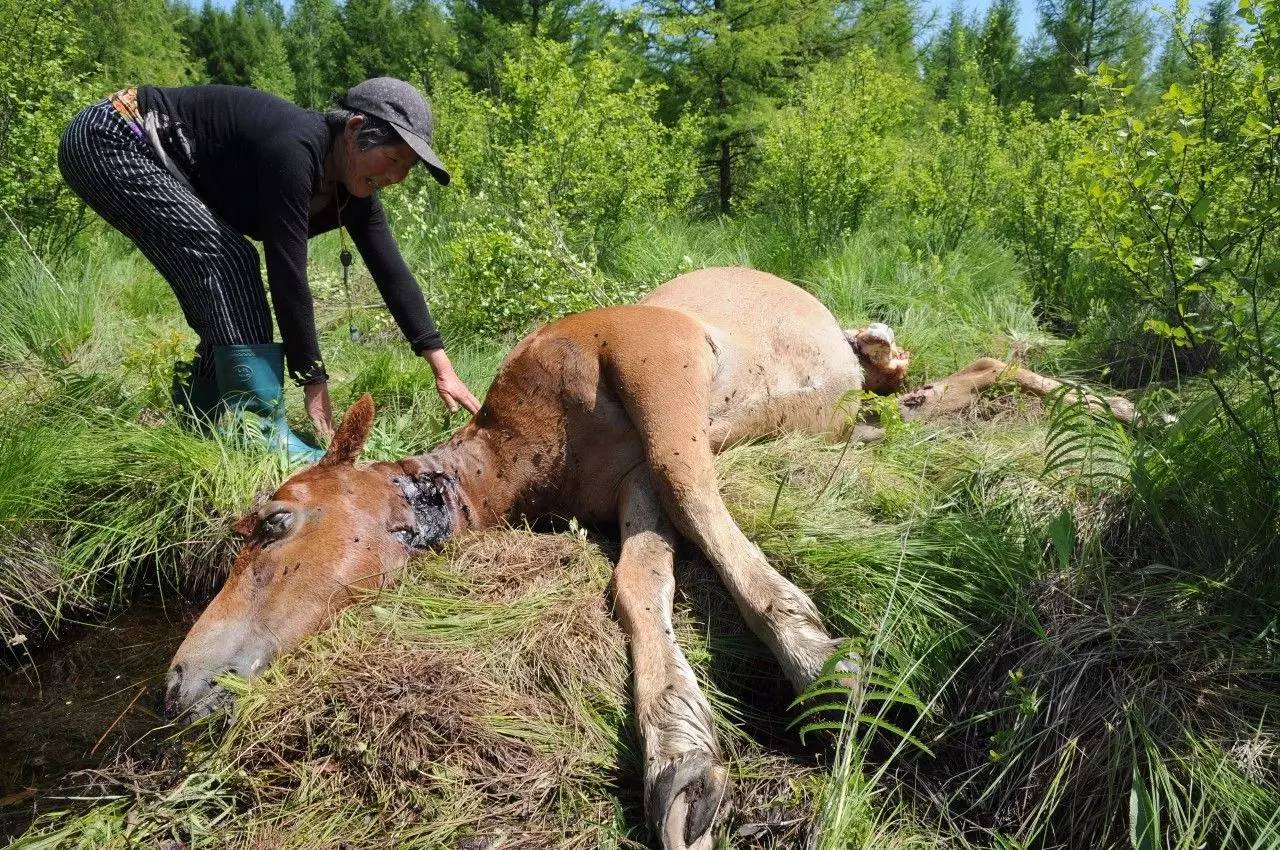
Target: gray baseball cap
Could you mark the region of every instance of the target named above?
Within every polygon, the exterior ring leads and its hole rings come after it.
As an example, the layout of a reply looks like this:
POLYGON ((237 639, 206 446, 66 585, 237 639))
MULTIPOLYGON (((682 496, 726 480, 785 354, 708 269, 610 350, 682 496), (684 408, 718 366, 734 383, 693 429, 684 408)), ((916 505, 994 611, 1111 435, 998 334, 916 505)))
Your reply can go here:
POLYGON ((446 185, 450 182, 450 175, 431 146, 434 124, 434 119, 428 100, 409 83, 392 77, 380 77, 367 80, 349 89, 342 101, 342 105, 349 109, 387 121, 420 158, 423 164, 439 183, 446 185))

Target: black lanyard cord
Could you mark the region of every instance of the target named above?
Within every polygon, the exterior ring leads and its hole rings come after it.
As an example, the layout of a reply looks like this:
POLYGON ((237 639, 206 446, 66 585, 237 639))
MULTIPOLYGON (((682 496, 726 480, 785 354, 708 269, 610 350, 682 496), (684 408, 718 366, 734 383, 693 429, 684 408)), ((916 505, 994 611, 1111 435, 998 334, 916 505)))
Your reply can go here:
POLYGON ((342 224, 341 213, 344 202, 338 198, 338 188, 335 186, 335 207, 341 246, 339 257, 342 267, 342 278, 346 304, 349 336, 352 342, 359 344, 362 340, 362 335, 354 323, 353 314, 353 304, 351 296, 349 281, 349 271, 353 261, 353 256, 347 246, 345 229, 342 224))

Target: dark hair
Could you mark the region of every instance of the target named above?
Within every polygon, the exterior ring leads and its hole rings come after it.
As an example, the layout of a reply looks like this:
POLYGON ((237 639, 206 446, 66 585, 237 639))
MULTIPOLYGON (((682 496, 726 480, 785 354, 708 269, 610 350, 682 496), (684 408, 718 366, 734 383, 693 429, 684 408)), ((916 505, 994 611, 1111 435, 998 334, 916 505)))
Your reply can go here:
POLYGON ((396 144, 404 141, 391 124, 380 118, 351 110, 339 105, 325 111, 324 118, 332 135, 336 138, 343 130, 352 117, 360 114, 365 120, 357 132, 356 141, 358 148, 362 151, 384 145, 396 144))

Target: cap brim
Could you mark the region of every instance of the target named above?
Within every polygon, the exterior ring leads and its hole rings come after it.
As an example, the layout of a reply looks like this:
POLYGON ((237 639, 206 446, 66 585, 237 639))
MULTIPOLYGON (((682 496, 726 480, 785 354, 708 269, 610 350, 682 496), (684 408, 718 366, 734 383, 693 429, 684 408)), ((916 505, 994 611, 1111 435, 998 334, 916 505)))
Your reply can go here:
POLYGON ((450 181, 450 175, 441 160, 424 138, 392 122, 388 122, 419 157, 423 165, 441 185, 448 185, 450 181))

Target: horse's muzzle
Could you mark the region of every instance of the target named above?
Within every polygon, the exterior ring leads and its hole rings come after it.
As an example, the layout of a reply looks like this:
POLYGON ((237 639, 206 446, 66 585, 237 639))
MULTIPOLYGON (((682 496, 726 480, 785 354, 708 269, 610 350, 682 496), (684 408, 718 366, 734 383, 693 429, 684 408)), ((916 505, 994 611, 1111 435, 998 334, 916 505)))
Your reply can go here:
POLYGON ((197 670, 192 674, 181 664, 177 664, 169 670, 162 708, 166 719, 173 720, 182 717, 190 721, 195 721, 229 706, 231 702, 231 694, 204 671, 197 670))
POLYGON ((216 681, 219 676, 228 675, 249 679, 259 674, 277 655, 277 645, 272 641, 263 639, 227 640, 235 630, 224 629, 212 640, 207 639, 196 642, 205 648, 222 642, 215 638, 221 638, 235 647, 231 652, 201 652, 184 644, 175 656, 168 673, 163 704, 164 715, 169 719, 183 718, 194 721, 231 706, 232 695, 216 681))

